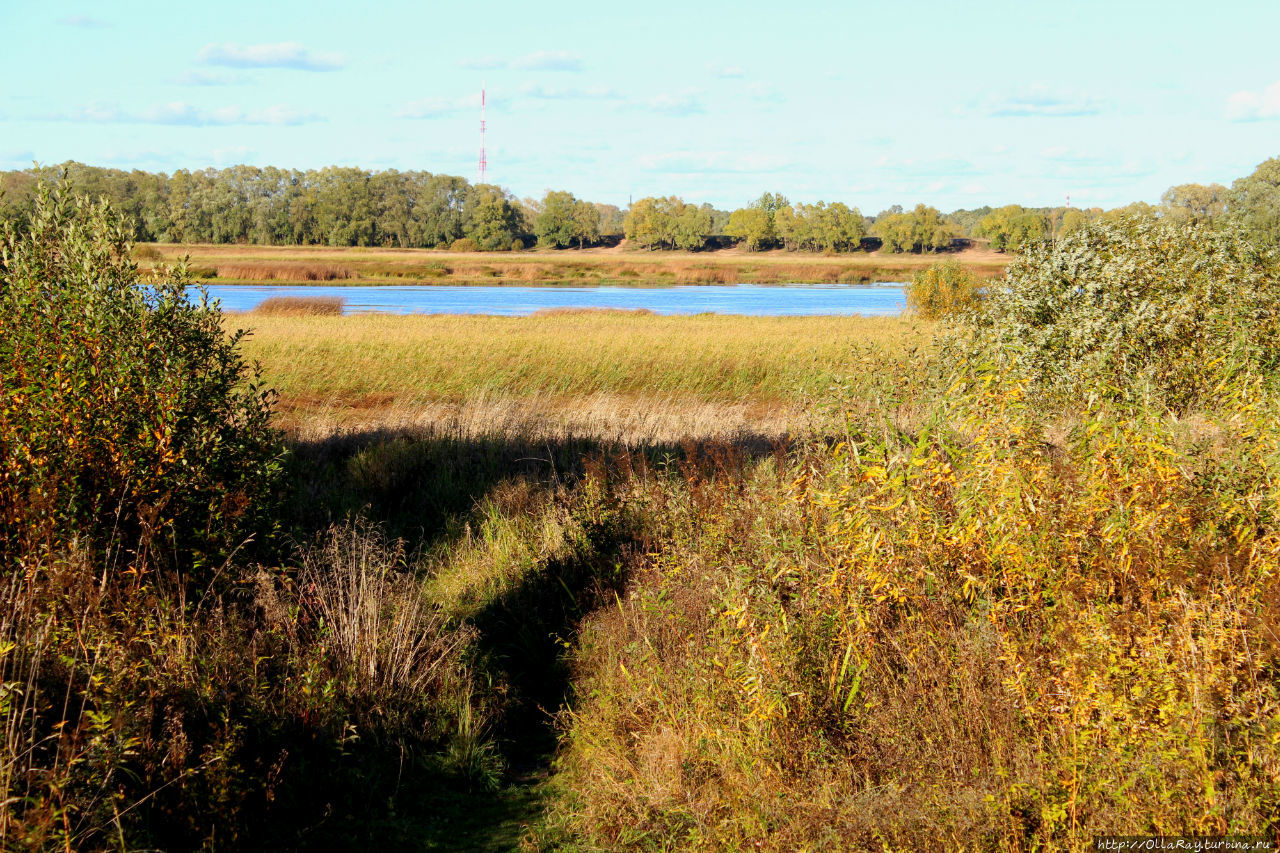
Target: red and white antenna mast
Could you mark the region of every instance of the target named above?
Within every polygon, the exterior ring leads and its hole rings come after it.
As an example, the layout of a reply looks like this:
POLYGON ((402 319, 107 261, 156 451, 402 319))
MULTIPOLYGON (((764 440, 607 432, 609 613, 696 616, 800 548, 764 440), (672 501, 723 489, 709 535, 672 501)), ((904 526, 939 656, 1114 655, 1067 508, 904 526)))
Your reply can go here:
POLYGON ((485 86, 482 81, 481 102, 480 139, 479 170, 479 184, 486 184, 487 156, 486 158, 485 136, 486 130, 485 109, 486 105, 485 86))

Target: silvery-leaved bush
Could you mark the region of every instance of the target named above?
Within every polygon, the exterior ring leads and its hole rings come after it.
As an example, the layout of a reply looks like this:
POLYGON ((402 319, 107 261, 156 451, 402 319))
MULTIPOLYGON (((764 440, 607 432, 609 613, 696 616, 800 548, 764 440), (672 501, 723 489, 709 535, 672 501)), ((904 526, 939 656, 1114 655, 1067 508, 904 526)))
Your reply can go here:
POLYGON ((1259 248, 1239 232, 1196 223, 1134 218, 1117 222, 1097 222, 1059 241, 1033 244, 1009 267, 1006 279, 991 288, 986 311, 966 320, 963 348, 971 361, 1002 364, 1042 391, 1067 395, 1098 394, 1126 398, 1139 394, 1154 395, 1171 407, 1184 407, 1228 381, 1249 377, 1268 380, 1276 374, 1280 342, 1280 263, 1274 250, 1259 248))

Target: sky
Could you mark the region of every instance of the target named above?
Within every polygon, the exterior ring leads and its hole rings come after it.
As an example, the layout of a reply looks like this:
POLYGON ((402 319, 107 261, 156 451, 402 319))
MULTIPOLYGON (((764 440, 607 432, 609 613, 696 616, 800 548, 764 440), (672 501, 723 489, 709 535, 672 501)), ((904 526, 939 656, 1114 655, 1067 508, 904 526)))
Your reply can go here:
POLYGON ((1280 1, 1010 0, 865 2, 674 0, 635 2, 328 2, 324 0, 220 0, 216 3, 0 0, 0 170, 75 161, 114 168, 164 171, 235 165, 421 170, 477 179, 481 86, 488 92, 488 179, 521 197, 538 197, 551 188, 625 208, 629 199, 668 194, 732 210, 771 190, 801 202, 842 201, 871 214, 894 204, 928 203, 945 211, 991 204, 1116 206, 1140 200, 1154 203, 1172 184, 1231 182, 1280 152, 1280 1))

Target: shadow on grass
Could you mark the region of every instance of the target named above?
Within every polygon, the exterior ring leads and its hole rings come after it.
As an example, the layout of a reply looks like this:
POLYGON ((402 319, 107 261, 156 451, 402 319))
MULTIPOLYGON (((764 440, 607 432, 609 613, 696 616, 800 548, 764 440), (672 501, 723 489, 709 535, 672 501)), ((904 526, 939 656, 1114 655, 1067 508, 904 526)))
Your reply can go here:
POLYGON ((332 524, 359 514, 381 525, 389 536, 403 539, 412 546, 430 547, 446 537, 500 483, 516 480, 545 487, 576 485, 596 460, 621 460, 658 467, 708 456, 708 448, 730 447, 737 453, 751 458, 778 452, 779 440, 771 435, 745 434, 729 439, 629 446, 587 438, 464 437, 438 434, 423 428, 357 430, 314 441, 292 443, 288 481, 293 484, 286 516, 289 532, 299 541, 305 541, 332 524))
POLYGON ((614 496, 608 484, 623 481, 639 468, 666 470, 683 477, 741 467, 752 459, 785 452, 778 440, 753 434, 735 440, 627 447, 583 438, 544 440, 443 436, 419 429, 357 432, 293 446, 291 482, 295 484, 288 519, 293 537, 303 542, 334 523, 357 514, 383 526, 387 533, 423 549, 443 547, 459 534, 473 510, 500 484, 515 481, 573 496, 568 502, 578 533, 567 551, 533 566, 512 586, 480 605, 469 618, 477 631, 475 664, 482 681, 499 686, 502 697, 490 735, 499 746, 509 773, 499 791, 470 790, 456 778, 422 773, 391 787, 378 779, 401 779, 404 763, 391 754, 363 756, 364 762, 385 762, 385 767, 363 766, 360 774, 370 781, 351 814, 333 815, 323 837, 315 835, 303 845, 308 849, 344 849, 373 840, 390 849, 497 851, 516 849, 525 828, 541 814, 544 784, 557 743, 555 716, 573 697, 567 654, 585 617, 623 592, 629 569, 655 547, 645 521, 614 496))

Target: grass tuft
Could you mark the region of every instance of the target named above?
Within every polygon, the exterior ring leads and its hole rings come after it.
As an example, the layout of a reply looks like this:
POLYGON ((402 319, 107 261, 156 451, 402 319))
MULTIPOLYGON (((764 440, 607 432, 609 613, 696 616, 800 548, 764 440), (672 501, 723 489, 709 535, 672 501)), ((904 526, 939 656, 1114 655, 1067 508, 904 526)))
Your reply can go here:
POLYGON ((268 316, 341 316, 346 302, 342 297, 287 297, 279 296, 266 299, 252 310, 254 314, 268 316))

